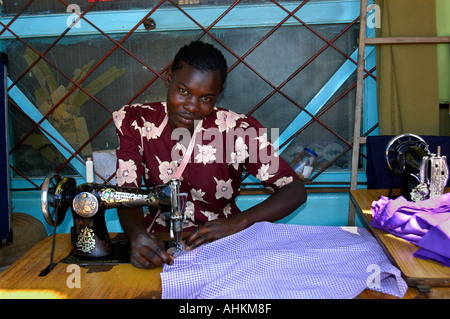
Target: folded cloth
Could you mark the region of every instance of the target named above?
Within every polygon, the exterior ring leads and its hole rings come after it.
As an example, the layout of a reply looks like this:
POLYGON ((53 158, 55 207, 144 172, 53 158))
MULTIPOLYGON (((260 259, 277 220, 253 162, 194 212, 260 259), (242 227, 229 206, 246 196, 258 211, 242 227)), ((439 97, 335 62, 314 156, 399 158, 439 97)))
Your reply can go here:
POLYGON ((450 266, 450 217, 429 230, 423 237, 423 238, 415 244, 420 247, 414 254, 414 256, 424 259, 432 259, 437 261, 446 266, 450 266))
POLYGON ((417 202, 412 202, 407 200, 402 196, 392 200, 383 196, 377 201, 373 201, 371 210, 373 218, 371 224, 373 227, 384 230, 415 244, 421 248, 414 256, 426 259, 433 259, 447 266, 450 255, 450 193, 437 197, 417 202))
POLYGON ((162 284, 162 298, 190 299, 195 298, 204 299, 208 298, 227 299, 288 299, 298 298, 311 299, 354 298, 367 288, 400 297, 404 295, 408 286, 401 277, 401 272, 390 263, 378 243, 366 229, 354 227, 349 231, 346 227, 324 226, 310 226, 279 224, 260 222, 240 232, 201 246, 176 257, 173 265, 165 265, 161 274, 162 284))

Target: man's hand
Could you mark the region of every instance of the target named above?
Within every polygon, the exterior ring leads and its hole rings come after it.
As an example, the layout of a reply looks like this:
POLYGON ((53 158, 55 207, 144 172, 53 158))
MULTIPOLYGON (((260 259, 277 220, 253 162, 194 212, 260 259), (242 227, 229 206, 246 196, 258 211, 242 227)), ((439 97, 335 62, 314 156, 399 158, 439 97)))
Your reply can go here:
POLYGON ((246 228, 246 224, 245 219, 242 214, 238 214, 227 219, 217 219, 206 222, 205 224, 195 229, 185 240, 185 250, 191 250, 205 243, 214 241, 221 238, 231 235, 240 231, 246 228))
POLYGON ((157 237, 152 234, 144 233, 139 233, 134 239, 131 244, 131 263, 138 268, 143 268, 148 269, 152 268, 161 267, 165 264, 172 265, 173 263, 173 258, 167 252, 164 248, 162 243, 157 237))
POLYGON ((301 180, 298 179, 282 187, 262 202, 253 206, 247 210, 227 218, 223 218, 210 221, 199 227, 190 235, 186 238, 185 247, 186 250, 193 249, 201 245, 238 232, 254 224, 254 223, 263 221, 274 222, 286 217, 305 202, 307 198, 307 192, 301 180))

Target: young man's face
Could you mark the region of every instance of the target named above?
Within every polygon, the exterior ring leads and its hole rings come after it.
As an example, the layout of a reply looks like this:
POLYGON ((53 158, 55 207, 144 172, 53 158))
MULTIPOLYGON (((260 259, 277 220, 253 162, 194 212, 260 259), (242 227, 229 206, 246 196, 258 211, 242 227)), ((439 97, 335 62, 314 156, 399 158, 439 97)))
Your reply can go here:
POLYGON ((182 67, 173 72, 169 70, 166 75, 165 80, 165 84, 168 89, 167 106, 169 117, 169 122, 173 129, 178 128, 184 128, 192 130, 194 125, 194 121, 206 118, 211 112, 223 88, 221 78, 220 72, 201 71, 193 68, 187 64, 184 63, 182 67))

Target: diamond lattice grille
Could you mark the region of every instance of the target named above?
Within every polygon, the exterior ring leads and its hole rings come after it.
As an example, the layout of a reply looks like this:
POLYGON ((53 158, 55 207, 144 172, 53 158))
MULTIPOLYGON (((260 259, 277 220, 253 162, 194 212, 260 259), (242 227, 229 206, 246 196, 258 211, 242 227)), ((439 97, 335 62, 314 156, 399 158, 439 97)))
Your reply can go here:
MULTIPOLYGON (((356 61, 352 56, 357 46, 358 24, 359 18, 356 14, 349 23, 321 23, 305 21, 314 6, 332 4, 328 1, 204 1, 200 0, 130 1, 85 1, 83 8, 65 1, 22 1, 3 4, 4 18, 0 25, 0 35, 9 58, 8 69, 8 88, 11 124, 11 166, 15 175, 27 179, 31 188, 39 188, 33 179, 54 172, 74 175, 83 174, 84 161, 96 151, 114 149, 118 146, 111 115, 113 111, 125 104, 165 100, 165 90, 162 79, 174 55, 183 44, 199 39, 213 44, 222 50, 229 64, 229 76, 225 93, 219 104, 234 111, 253 115, 267 127, 279 129, 281 155, 289 162, 295 153, 305 147, 313 148, 320 156, 318 168, 311 179, 312 184, 321 173, 331 170, 349 169, 352 143, 355 73, 351 72, 317 110, 312 107, 320 93, 331 84, 345 63, 352 63, 356 70, 356 61), (48 18, 68 24, 57 34, 32 36, 24 35, 24 24, 41 20, 49 12, 48 18), (129 29, 117 30, 124 24, 108 25, 102 17, 107 14, 110 21, 119 14, 135 20, 126 24, 129 29), (242 16, 247 17, 242 26, 232 26, 242 16), (268 13, 255 17, 248 12, 268 13)), ((366 70, 366 78, 375 79, 374 69, 366 70)), ((101 176, 107 182, 113 176, 101 176)))

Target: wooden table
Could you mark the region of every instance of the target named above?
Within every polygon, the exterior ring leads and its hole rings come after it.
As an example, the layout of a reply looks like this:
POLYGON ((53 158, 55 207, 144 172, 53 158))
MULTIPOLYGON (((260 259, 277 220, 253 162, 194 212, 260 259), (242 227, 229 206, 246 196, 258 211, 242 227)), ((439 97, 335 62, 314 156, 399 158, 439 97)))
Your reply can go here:
MULTIPOLYGON (((382 230, 371 227, 370 223, 372 219, 371 208, 372 202, 378 200, 382 195, 387 197, 389 190, 355 190, 350 192, 350 197, 356 207, 356 211, 381 245, 390 261, 400 269, 406 282, 410 286, 416 287, 421 291, 425 292, 432 298, 450 298, 450 271, 450 267, 446 267, 435 261, 431 260, 424 260, 419 258, 413 257, 413 253, 418 250, 419 247, 407 241, 382 230)), ((395 190, 394 194, 398 194, 398 190, 395 190)), ((450 189, 446 189, 447 193, 450 189)))
MULTIPOLYGON (((45 276, 38 276, 50 263, 52 236, 45 239, 28 252, 6 270, 0 274, 0 298, 50 298, 91 299, 108 299, 157 298, 161 297, 161 281, 160 274, 163 268, 148 269, 139 269, 128 263, 79 266, 79 280, 80 288, 74 287, 77 282, 75 277, 77 273, 66 263, 58 262, 69 254, 72 248, 69 234, 58 234, 56 238, 54 261, 59 263, 45 276)), ((116 234, 111 234, 113 241, 116 234)))
MULTIPOLYGON (((50 255, 52 243, 52 235, 39 243, 13 264, 6 270, 0 274, 0 298, 34 298, 45 299, 49 298, 88 299, 157 299, 161 298, 162 285, 160 275, 162 268, 146 270, 137 268, 128 263, 114 264, 88 265, 78 267, 80 288, 74 287, 76 274, 69 264, 59 261, 67 256, 72 248, 69 234, 57 234, 54 258, 56 265, 46 276, 38 276, 50 263, 50 255)), ((360 299, 397 299, 396 297, 367 289, 355 298, 360 299)), ((403 298, 407 299, 420 298, 419 292, 414 288, 410 288, 403 298)), ((118 238, 121 234, 111 234, 113 240, 118 238)))

